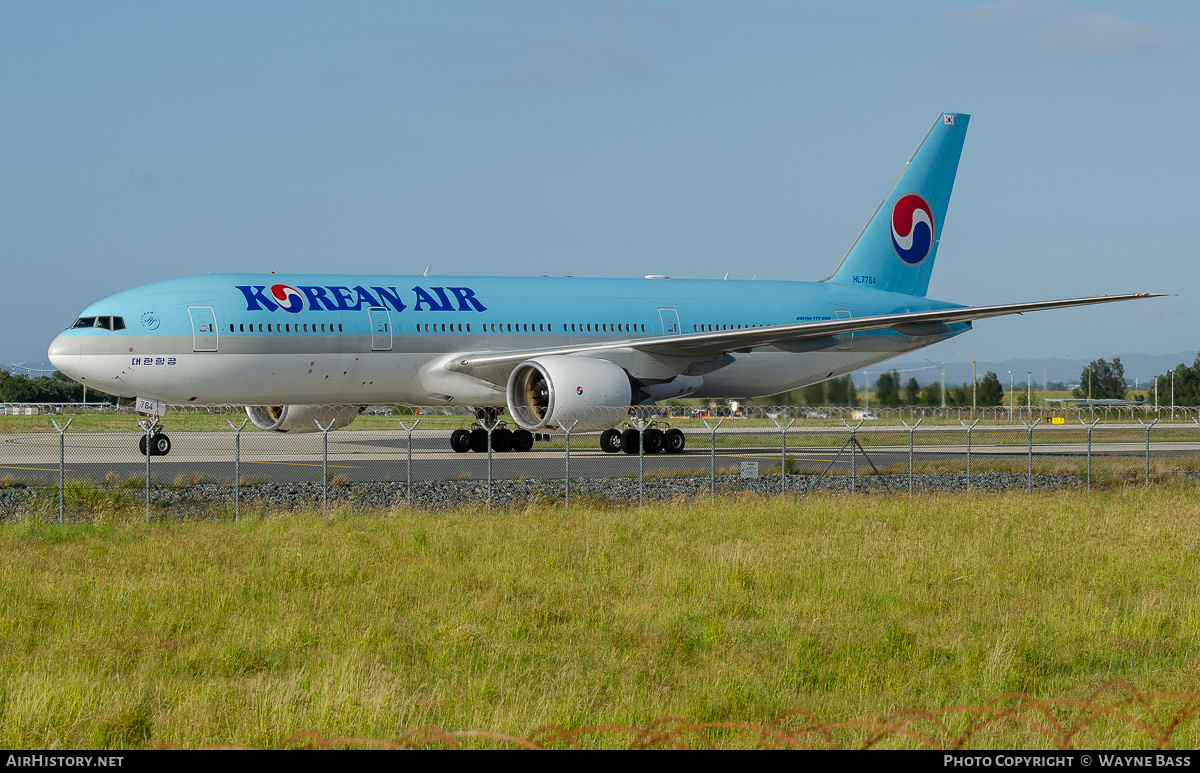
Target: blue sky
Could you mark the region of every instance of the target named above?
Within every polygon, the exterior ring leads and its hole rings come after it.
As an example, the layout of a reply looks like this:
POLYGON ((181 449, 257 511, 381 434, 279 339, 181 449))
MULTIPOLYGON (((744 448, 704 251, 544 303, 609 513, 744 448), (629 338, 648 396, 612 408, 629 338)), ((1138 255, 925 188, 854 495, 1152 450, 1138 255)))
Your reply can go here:
POLYGON ((1130 352, 1162 353, 1200 350, 1200 309, 1193 292, 1200 155, 1200 4, 1049 2, 557 2, 4 3, 0 10, 0 263, 4 268, 0 362, 44 363, 48 343, 88 302, 137 284, 187 274, 223 271, 539 274, 820 279, 831 273, 940 111, 973 114, 929 295, 962 303, 983 304, 1130 291, 1178 292, 1169 299, 981 322, 973 332, 928 351, 934 360, 1069 356, 1084 360, 1130 352))

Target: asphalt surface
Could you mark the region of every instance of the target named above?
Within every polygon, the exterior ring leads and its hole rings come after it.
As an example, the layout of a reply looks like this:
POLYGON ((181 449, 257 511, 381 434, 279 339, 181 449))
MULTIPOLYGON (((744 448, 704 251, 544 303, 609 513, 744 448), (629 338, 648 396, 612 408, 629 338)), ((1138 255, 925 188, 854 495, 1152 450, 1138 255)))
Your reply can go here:
MULTIPOLYGON (((781 454, 779 431, 771 429, 718 433, 715 455, 710 449, 708 431, 688 432, 688 446, 682 454, 631 455, 602 453, 596 433, 572 436, 569 463, 560 437, 537 443, 529 453, 492 453, 490 462, 492 479, 543 480, 562 478, 568 471, 572 478, 636 477, 640 471, 657 475, 707 473, 714 465, 719 472, 740 471, 743 463, 757 463, 760 474, 777 473, 781 454)), ((448 430, 412 432, 411 463, 407 437, 402 431, 350 430, 331 433, 328 440, 327 475, 347 481, 418 481, 485 480, 488 476, 488 454, 451 452, 448 430)), ((788 432, 787 453, 794 473, 817 473, 828 467, 835 472, 882 470, 906 473, 909 460, 907 433, 861 434, 865 449, 843 447, 850 434, 839 428, 788 432)), ((282 483, 320 481, 325 457, 321 434, 287 435, 252 432, 242 434, 239 467, 240 476, 249 482, 282 483)), ((64 472, 68 479, 134 478, 144 476, 148 461, 138 450, 139 433, 67 433, 64 444, 64 472)), ((171 432, 172 450, 167 456, 149 458, 151 478, 169 483, 181 477, 219 482, 234 478, 234 433, 171 432)), ((58 481, 60 449, 58 434, 15 434, 0 436, 0 476, 28 483, 58 481)), ((1029 453, 1026 433, 1019 427, 1005 433, 993 429, 976 431, 971 447, 972 462, 1001 458, 1024 463, 1029 453)), ((1135 472, 1143 465, 1147 447, 1136 426, 1121 434, 1122 442, 1104 442, 1105 431, 1096 431, 1092 446, 1093 463, 1102 458, 1135 472)), ((920 433, 912 457, 915 462, 966 458, 966 433, 956 428, 920 433)), ((1053 457, 1083 472, 1086 468, 1086 442, 1057 442, 1050 429, 1035 433, 1033 455, 1038 463, 1053 457)), ((1200 452, 1200 443, 1172 441, 1169 430, 1160 430, 1151 438, 1150 455, 1193 456, 1200 452)))

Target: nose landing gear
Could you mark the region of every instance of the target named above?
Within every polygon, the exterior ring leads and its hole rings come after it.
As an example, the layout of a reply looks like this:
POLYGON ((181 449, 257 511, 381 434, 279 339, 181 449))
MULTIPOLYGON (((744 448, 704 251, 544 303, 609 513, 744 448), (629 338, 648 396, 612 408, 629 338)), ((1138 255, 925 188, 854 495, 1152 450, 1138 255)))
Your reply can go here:
POLYGON ((149 425, 144 421, 139 421, 138 425, 143 433, 139 441, 139 453, 143 456, 147 456, 147 437, 146 430, 153 426, 149 436, 149 456, 166 456, 170 451, 172 446, 170 438, 161 430, 161 426, 149 425))

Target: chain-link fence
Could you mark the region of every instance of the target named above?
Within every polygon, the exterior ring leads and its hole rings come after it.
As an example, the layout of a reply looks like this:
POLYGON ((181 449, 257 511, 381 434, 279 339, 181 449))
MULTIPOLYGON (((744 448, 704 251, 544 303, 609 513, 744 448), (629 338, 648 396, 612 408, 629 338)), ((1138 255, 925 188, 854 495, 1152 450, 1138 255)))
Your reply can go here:
POLYGON ((118 412, 0 416, 0 514, 8 518, 25 511, 71 520, 118 508, 144 508, 147 516, 219 512, 238 520, 246 507, 329 511, 331 507, 510 507, 538 497, 564 502, 586 497, 637 503, 742 491, 802 496, 818 491, 851 493, 1089 488, 1190 478, 1200 466, 1200 416, 1193 407, 1152 415, 1092 415, 1088 409, 1044 415, 941 415, 916 409, 884 418, 820 408, 789 407, 703 412, 663 408, 639 409, 617 428, 596 429, 607 422, 582 412, 530 431, 517 426, 503 414, 364 412, 356 418, 342 406, 307 411, 312 427, 293 423, 287 432, 263 431, 240 409, 199 409, 174 412, 158 421, 118 412))

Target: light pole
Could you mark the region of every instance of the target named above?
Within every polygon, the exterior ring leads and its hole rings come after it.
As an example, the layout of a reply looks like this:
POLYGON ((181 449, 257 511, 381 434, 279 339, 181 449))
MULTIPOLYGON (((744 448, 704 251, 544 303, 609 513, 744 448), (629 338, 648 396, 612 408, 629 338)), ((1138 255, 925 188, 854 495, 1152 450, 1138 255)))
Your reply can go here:
POLYGON ((1012 418, 1013 408, 1013 387, 1012 372, 1010 369, 1008 372, 1010 383, 1009 396, 1010 394, 1010 414, 1009 419, 1011 423, 1012 418))
POLYGON ((972 417, 977 409, 977 385, 978 381, 977 376, 976 361, 973 357, 972 366, 973 379, 972 392, 972 417))

